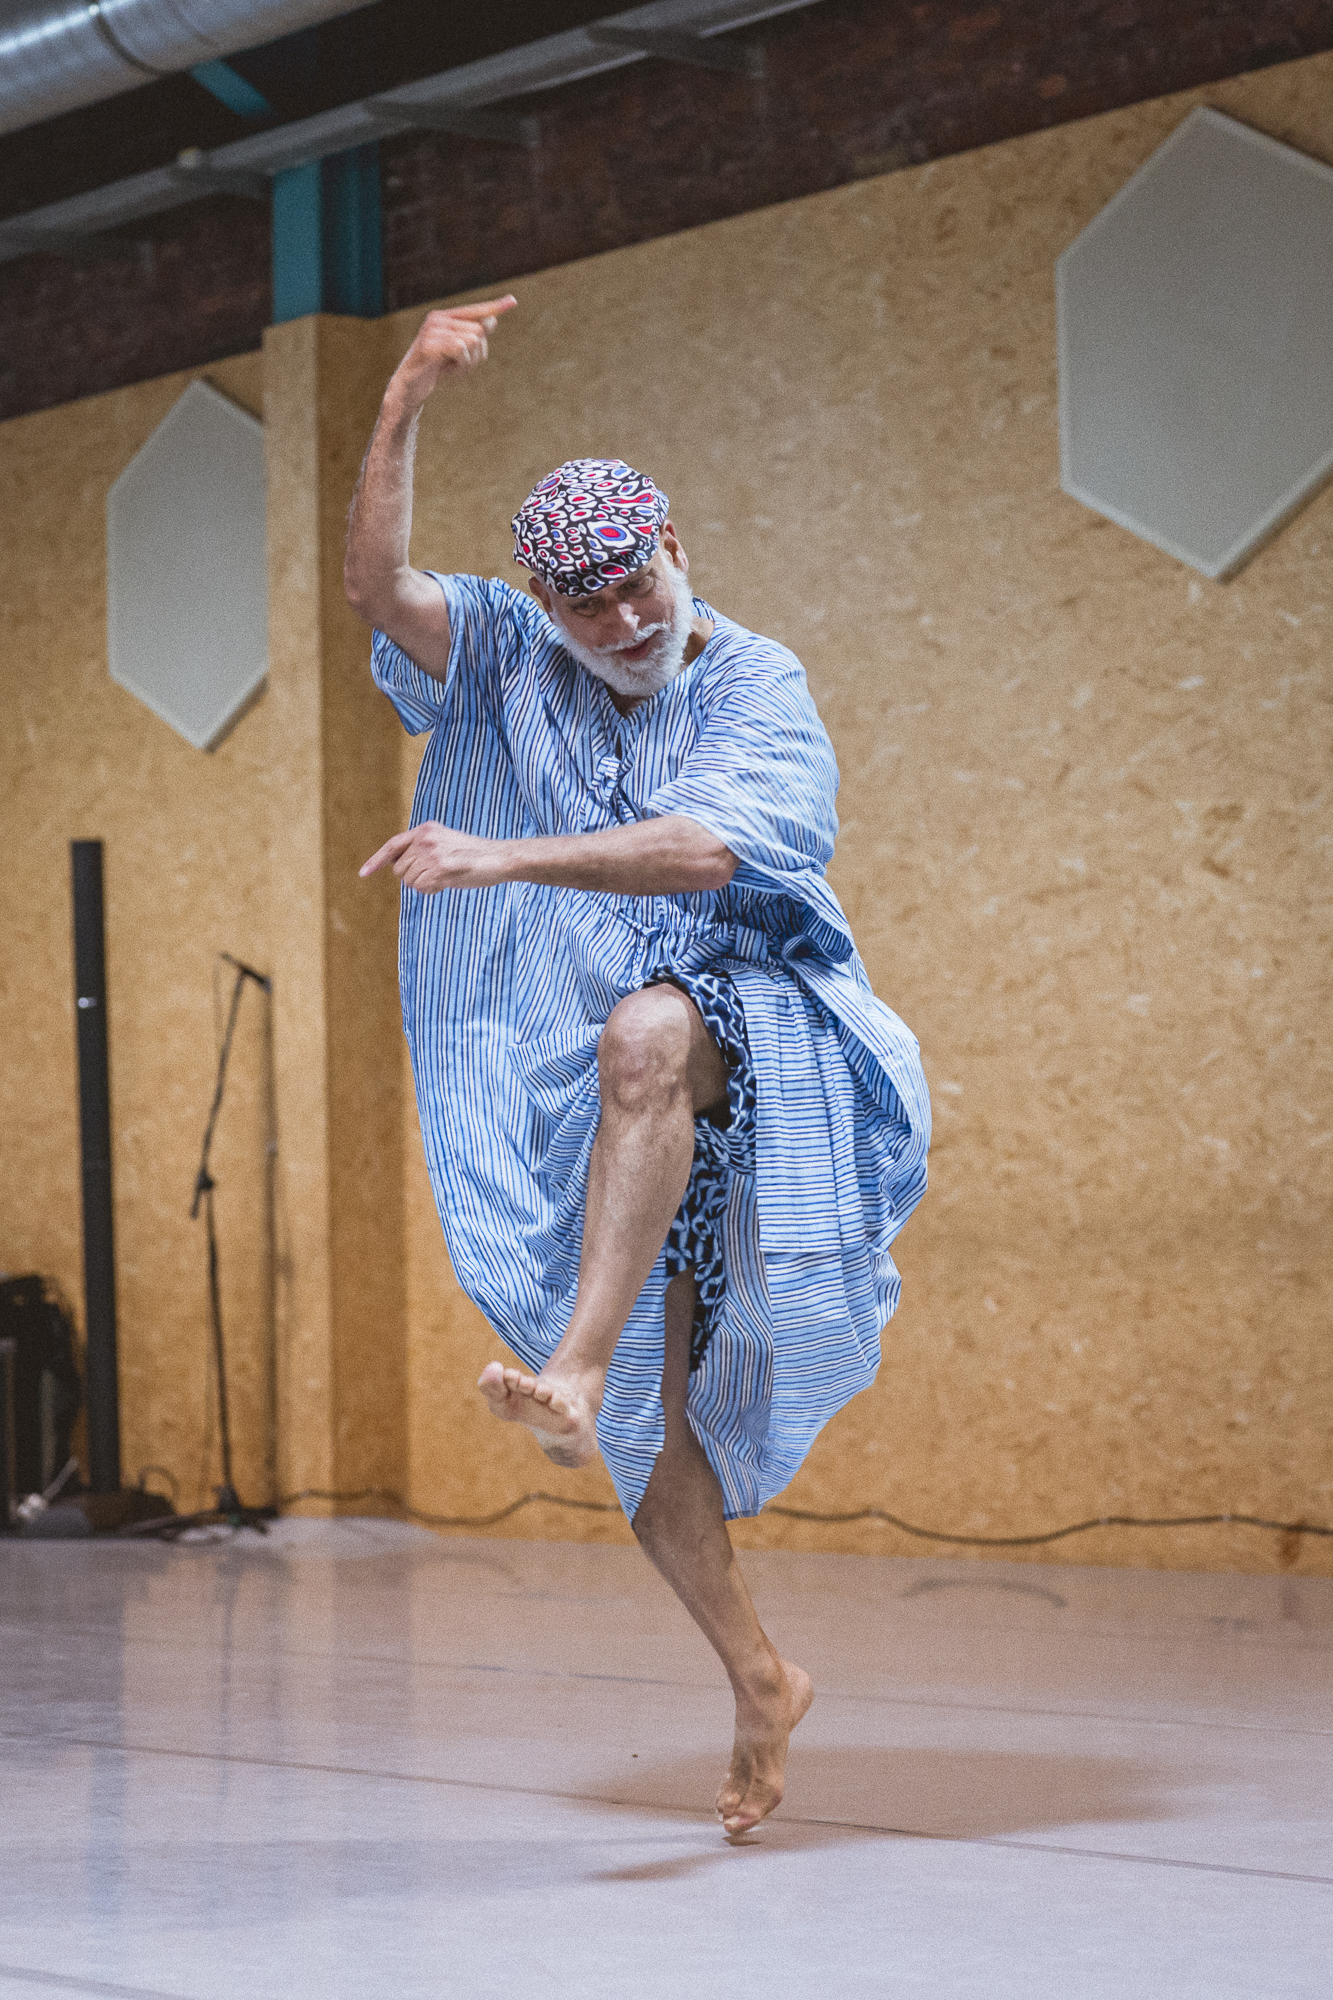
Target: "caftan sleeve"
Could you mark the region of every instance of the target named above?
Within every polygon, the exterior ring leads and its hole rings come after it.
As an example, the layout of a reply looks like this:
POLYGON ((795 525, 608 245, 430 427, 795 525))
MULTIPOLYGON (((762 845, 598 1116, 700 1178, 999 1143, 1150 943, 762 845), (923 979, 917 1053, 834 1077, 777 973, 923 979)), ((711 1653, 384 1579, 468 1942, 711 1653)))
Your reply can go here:
POLYGON ((375 630, 372 645, 372 676, 377 686, 388 695, 409 734, 417 735, 436 727, 463 682, 488 705, 499 706, 502 678, 521 663, 541 626, 541 614, 531 600, 498 579, 427 571, 444 594, 449 617, 451 644, 444 679, 426 673, 383 631, 375 630))
POLYGON ((802 910, 804 948, 835 964, 852 956, 853 946, 841 909, 823 877, 837 835, 836 796, 839 775, 833 749, 810 696, 801 663, 783 647, 748 634, 722 651, 699 697, 700 734, 677 775, 653 794, 648 809, 652 816, 679 814, 691 817, 724 842, 738 860, 734 885, 794 900, 802 910))

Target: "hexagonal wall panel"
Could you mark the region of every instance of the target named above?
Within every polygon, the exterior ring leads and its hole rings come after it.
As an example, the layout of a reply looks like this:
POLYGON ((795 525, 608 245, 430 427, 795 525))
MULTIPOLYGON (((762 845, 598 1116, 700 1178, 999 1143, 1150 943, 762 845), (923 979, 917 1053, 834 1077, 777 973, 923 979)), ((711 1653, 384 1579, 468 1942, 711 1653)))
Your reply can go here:
POLYGON ((1231 575, 1333 469, 1333 169, 1209 109, 1196 109, 1061 256, 1057 265, 1062 485, 1074 497, 1210 577, 1231 575))
POLYGON ((267 671, 267 610, 263 425, 203 381, 194 381, 114 483, 107 500, 108 572, 108 648, 111 676, 199 749, 215 745, 260 689, 267 671))

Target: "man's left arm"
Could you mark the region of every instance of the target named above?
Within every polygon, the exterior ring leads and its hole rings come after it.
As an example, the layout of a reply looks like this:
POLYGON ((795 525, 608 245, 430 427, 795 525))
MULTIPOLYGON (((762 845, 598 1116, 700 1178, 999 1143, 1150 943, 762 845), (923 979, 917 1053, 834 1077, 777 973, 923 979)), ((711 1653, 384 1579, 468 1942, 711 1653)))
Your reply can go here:
POLYGON ((679 894, 720 889, 729 882, 738 864, 736 855, 719 838, 694 819, 681 814, 670 814, 588 834, 494 841, 465 834, 430 821, 393 836, 359 870, 363 878, 390 864, 403 884, 424 894, 449 889, 476 889, 511 882, 528 882, 621 895, 679 894))

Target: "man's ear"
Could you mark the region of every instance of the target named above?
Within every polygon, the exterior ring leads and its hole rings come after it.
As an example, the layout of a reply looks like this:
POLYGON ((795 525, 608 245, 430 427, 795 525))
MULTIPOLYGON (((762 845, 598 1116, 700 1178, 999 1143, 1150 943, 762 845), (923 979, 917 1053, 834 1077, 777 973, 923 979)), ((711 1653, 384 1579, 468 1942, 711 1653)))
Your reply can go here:
POLYGON ((663 523, 660 540, 661 546, 675 567, 682 573, 688 573, 689 565, 688 558, 679 542, 673 525, 669 520, 663 523))
POLYGON ((530 573, 527 582, 527 588, 544 610, 550 612, 550 606, 547 587, 541 579, 530 573))

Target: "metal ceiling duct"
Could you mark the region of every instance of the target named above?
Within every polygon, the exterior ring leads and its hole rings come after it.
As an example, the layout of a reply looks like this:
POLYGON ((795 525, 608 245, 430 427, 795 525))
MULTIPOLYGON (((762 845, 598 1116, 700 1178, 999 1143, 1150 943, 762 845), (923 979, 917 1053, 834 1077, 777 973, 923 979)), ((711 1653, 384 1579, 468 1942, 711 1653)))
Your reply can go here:
POLYGON ((0 0, 0 134, 11 132, 137 87, 154 78, 180 72, 357 9, 367 0, 53 0, 0 0))

